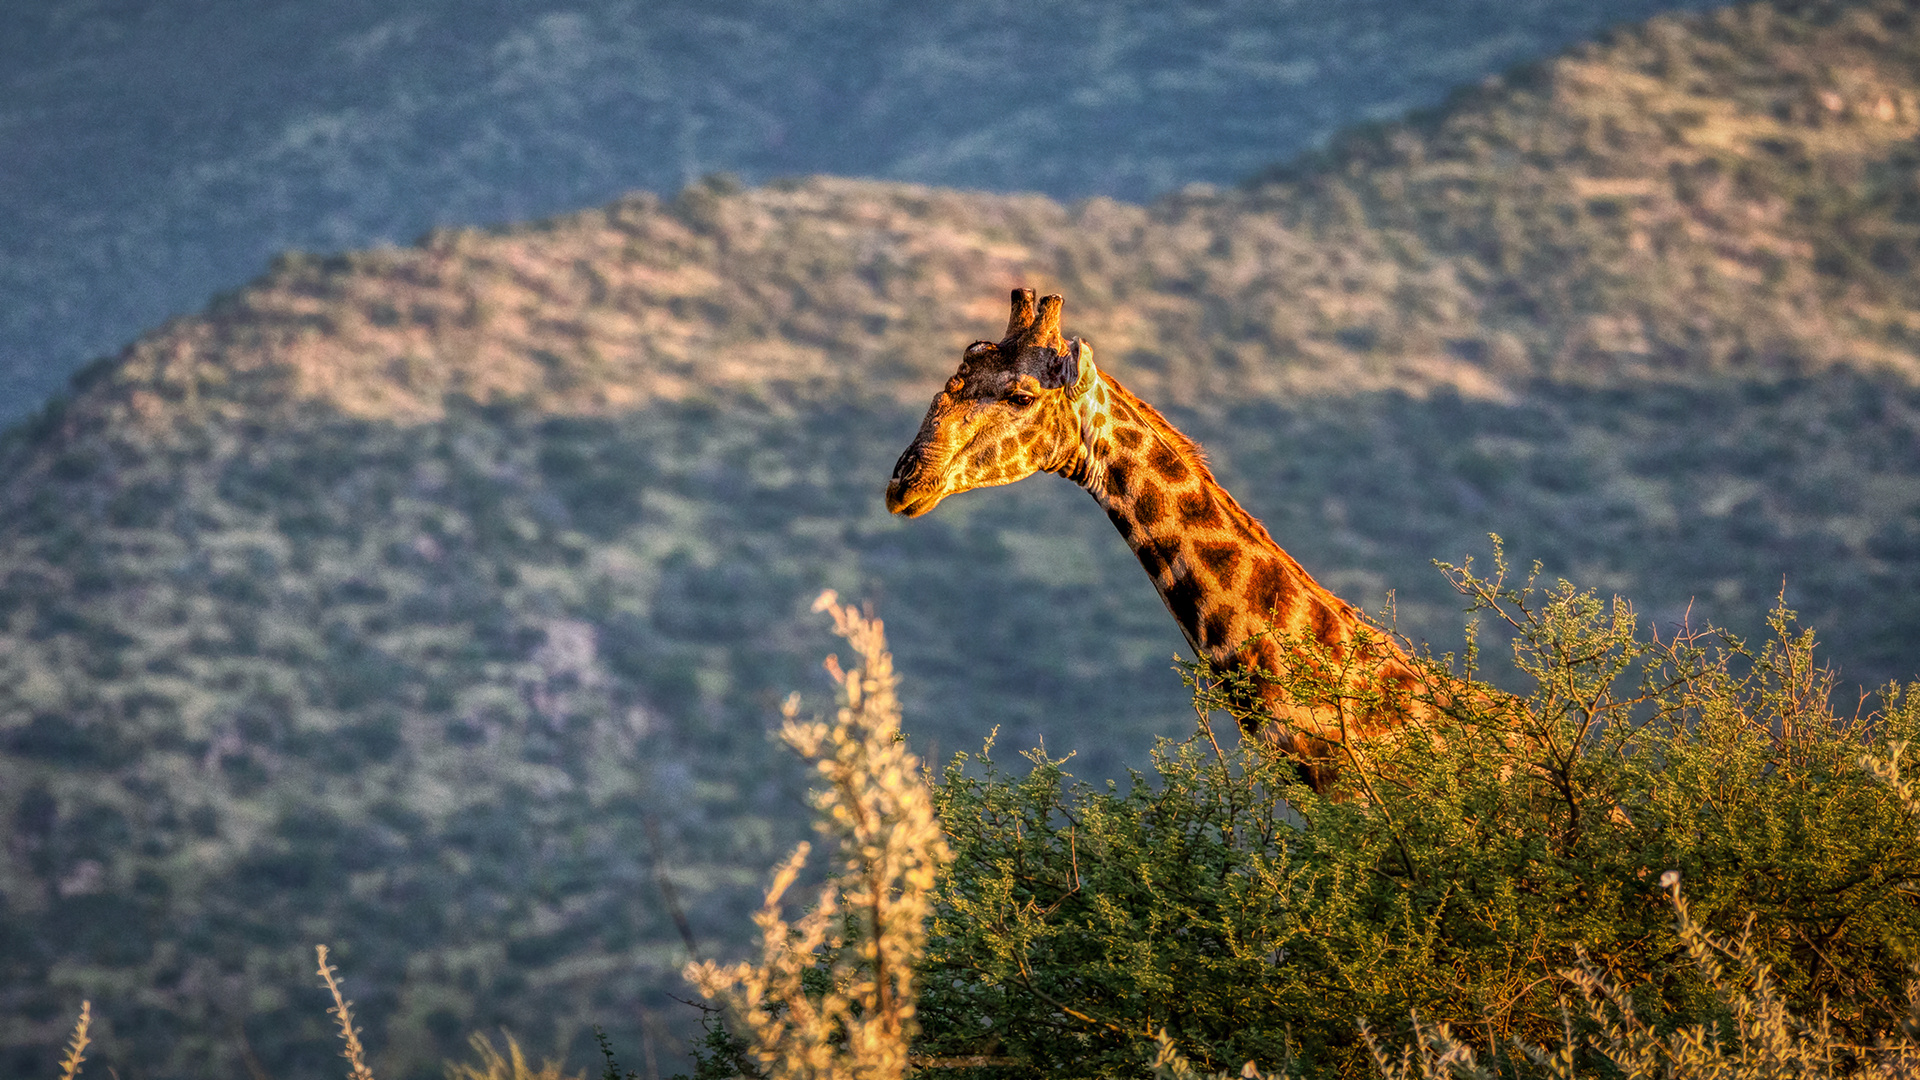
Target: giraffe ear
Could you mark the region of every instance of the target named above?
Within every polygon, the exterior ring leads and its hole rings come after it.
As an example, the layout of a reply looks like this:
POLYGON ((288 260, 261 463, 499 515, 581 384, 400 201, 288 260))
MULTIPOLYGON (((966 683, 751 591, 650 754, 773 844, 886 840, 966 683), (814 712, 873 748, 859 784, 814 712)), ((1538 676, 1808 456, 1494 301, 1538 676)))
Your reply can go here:
POLYGON ((1092 386, 1095 375, 1092 347, 1076 338, 1067 344, 1066 348, 1056 354, 1057 358, 1049 372, 1049 385, 1066 388, 1070 398, 1077 398, 1092 386))

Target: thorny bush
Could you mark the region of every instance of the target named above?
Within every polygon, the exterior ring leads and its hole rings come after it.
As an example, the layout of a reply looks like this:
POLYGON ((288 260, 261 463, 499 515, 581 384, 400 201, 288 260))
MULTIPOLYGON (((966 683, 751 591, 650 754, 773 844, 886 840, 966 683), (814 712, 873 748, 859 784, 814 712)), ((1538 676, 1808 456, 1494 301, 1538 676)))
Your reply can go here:
MULTIPOLYGON (((1496 547, 1494 574, 1442 564, 1475 613, 1463 654, 1423 658, 1435 686, 1450 686, 1447 718, 1345 758, 1340 788, 1320 796, 1298 782, 1294 763, 1247 744, 1221 744, 1206 720, 1216 708, 1248 697, 1247 675, 1189 666, 1200 723, 1191 739, 1158 747, 1152 773, 1098 789, 1072 779, 1065 760, 1029 752, 1023 773, 1005 774, 988 752, 950 764, 934 798, 954 855, 940 879, 920 1006, 922 1062, 967 1062, 969 1076, 1139 1076, 1163 1032, 1198 1067, 1360 1076, 1375 1070, 1357 1020, 1390 1042, 1413 1038, 1413 1016, 1490 1047, 1551 1044, 1562 1032, 1568 970, 1631 989, 1642 1013, 1665 1031, 1714 1020, 1726 1007, 1674 933, 1661 875, 1676 870, 1689 882, 1692 916, 1708 934, 1743 935, 1753 963, 1767 965, 1782 1008, 1826 1019, 1838 1040, 1861 1045, 1905 1016, 1909 965, 1920 952, 1920 851, 1912 808, 1858 765, 1920 735, 1920 694, 1894 686, 1850 709, 1834 707, 1835 676, 1816 663, 1813 637, 1781 606, 1759 645, 1714 630, 1649 628, 1624 601, 1512 575, 1496 547), (1529 685, 1517 699, 1478 682, 1479 632, 1497 632, 1529 685)), ((1292 642, 1307 661, 1276 676, 1294 699, 1342 707, 1310 642, 1292 642)))

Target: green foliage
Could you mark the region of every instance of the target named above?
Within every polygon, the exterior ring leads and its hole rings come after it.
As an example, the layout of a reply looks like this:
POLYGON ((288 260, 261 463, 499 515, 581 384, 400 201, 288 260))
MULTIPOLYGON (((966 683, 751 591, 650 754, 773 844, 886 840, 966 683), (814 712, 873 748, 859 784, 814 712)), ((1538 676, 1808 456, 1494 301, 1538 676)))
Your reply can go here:
MULTIPOLYGON (((1396 1057, 1363 1030, 1376 1070, 1383 1080, 1496 1080, 1501 1077, 1538 1076, 1546 1080, 1619 1075, 1677 1080, 1765 1080, 1785 1076, 1822 1080, 1841 1076, 1870 1080, 1907 1080, 1920 1068, 1920 964, 1907 988, 1907 1011, 1897 1032, 1882 1032, 1867 1046, 1836 1031, 1824 1009, 1818 1016, 1797 1015, 1753 947, 1751 925, 1736 938, 1715 937, 1695 920, 1680 893, 1680 874, 1668 870, 1661 879, 1677 915, 1677 938, 1723 1014, 1709 1021, 1686 1024, 1650 1023, 1641 1017, 1626 987, 1584 955, 1561 975, 1579 992, 1584 1031, 1577 1035, 1573 1018, 1563 1004, 1564 1032, 1554 1045, 1538 1046, 1519 1040, 1482 1056, 1445 1025, 1412 1024, 1412 1040, 1396 1057)), ((1900 790, 1898 768, 1904 745, 1895 744, 1890 762, 1867 758, 1861 765, 1888 780, 1909 815, 1920 815, 1912 789, 1900 790)), ((1163 1058, 1174 1051, 1163 1045, 1163 1058)))
MULTIPOLYGON (((1694 883, 1696 917, 1726 934, 1749 919, 1752 956, 1771 966, 1781 1000, 1859 1043, 1904 1016, 1907 968, 1920 944, 1920 855, 1912 809, 1858 767, 1859 757, 1920 733, 1920 698, 1890 688, 1874 710, 1836 716, 1829 703, 1831 680, 1784 609, 1763 646, 1703 632, 1658 638, 1626 606, 1567 586, 1509 585, 1502 565, 1491 579, 1459 567, 1450 573, 1491 624, 1508 632, 1515 663, 1532 684, 1522 711, 1493 691, 1470 696, 1459 722, 1371 747, 1346 762, 1340 791, 1323 798, 1295 782, 1292 762, 1252 749, 1220 750, 1207 730, 1156 753, 1154 775, 1100 790, 1071 780, 1060 761, 1035 753, 1024 776, 1004 777, 986 754, 950 767, 938 797, 955 852, 936 919, 922 1014, 929 1054, 997 1054, 1024 1076, 1130 1075, 1164 1032, 1203 1069, 1292 1062, 1309 1074, 1362 1075, 1372 1067, 1355 1020, 1402 1030, 1412 1016, 1497 1041, 1548 1042, 1560 1029, 1561 970, 1585 961, 1634 993, 1662 1027, 1708 1020, 1723 1006, 1671 937, 1658 880, 1673 869, 1694 883)), ((1199 669, 1201 708, 1223 687, 1219 674, 1199 669)), ((1459 659, 1470 678, 1477 648, 1459 659)))
MULTIPOLYGON (((690 1049, 693 1069, 690 1075, 678 1074, 674 1080, 761 1080, 765 1075, 754 1054, 752 1045, 748 1040, 734 1033, 726 1023, 723 1009, 701 1006, 701 1034, 690 1049)), ((623 1080, 610 1048, 603 1042, 602 1047, 607 1066, 604 1080, 623 1080)), ((632 1080, 632 1073, 623 1074, 632 1080)))

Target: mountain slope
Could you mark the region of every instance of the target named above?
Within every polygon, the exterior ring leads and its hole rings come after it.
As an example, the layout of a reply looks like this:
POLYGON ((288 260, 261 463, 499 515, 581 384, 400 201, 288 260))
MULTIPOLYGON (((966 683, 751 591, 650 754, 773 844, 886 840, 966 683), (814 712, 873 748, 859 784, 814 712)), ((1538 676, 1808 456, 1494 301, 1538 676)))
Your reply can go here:
POLYGON ((1910 4, 1733 8, 1694 20, 1663 19, 1467 95, 1458 107, 1428 123, 1344 139, 1302 190, 1282 182, 1266 192, 1278 204, 1359 202, 1368 224, 1445 258, 1489 303, 1482 322, 1523 337, 1541 322, 1553 327, 1546 339, 1530 341, 1535 368, 1556 377, 1657 376, 1677 370, 1738 374, 1795 371, 1837 362, 1914 377, 1920 291, 1911 272, 1920 257, 1920 45, 1910 4))
POLYGON ((791 394, 848 375, 879 394, 916 401, 948 362, 942 349, 993 321, 996 291, 1023 281, 1071 291, 1070 319, 1155 399, 1197 404, 1228 395, 1452 387, 1474 396, 1512 396, 1537 377, 1601 384, 1620 378, 1793 374, 1839 364, 1914 378, 1920 295, 1908 270, 1920 260, 1920 54, 1905 5, 1890 2, 1791 15, 1767 6, 1666 20, 1469 93, 1445 116, 1347 137, 1293 181, 1282 174, 1242 191, 1179 196, 1143 209, 1099 198, 1080 204, 835 180, 798 181, 745 191, 721 180, 692 187, 667 204, 646 195, 528 228, 434 233, 422 246, 322 259, 286 255, 266 278, 196 318, 146 338, 111 368, 120 384, 149 378, 158 396, 186 393, 196 365, 282 380, 268 394, 324 401, 355 416, 431 417, 447 394, 601 413, 711 385, 771 385, 791 394))
POLYGON ((820 172, 969 187, 1144 199, 1191 181, 1232 181, 1354 122, 1434 101, 1450 86, 1551 51, 1609 24, 1677 6, 1673 0, 1306 0, 1171 6, 1144 2, 950 5, 850 0, 812 5, 574 0, 565 4, 414 0, 405 3, 206 0, 136 5, 50 0, 0 10, 0 146, 10 167, 0 193, 0 412, 1 423, 32 409, 84 359, 111 350, 140 330, 254 274, 272 253, 294 247, 332 251, 409 240, 433 227, 517 220, 602 203, 633 187, 668 192, 714 170, 760 179, 820 172))

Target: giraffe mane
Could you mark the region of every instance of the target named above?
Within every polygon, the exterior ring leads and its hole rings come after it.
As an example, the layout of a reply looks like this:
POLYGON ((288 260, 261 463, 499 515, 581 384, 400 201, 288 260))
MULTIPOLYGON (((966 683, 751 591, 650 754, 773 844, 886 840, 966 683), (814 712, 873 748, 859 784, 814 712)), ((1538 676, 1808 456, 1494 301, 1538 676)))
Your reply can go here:
POLYGON ((1267 543, 1279 547, 1262 521, 1239 504, 1238 500, 1214 477, 1206 449, 1183 432, 1153 406, 1130 391, 1108 372, 1102 370, 1103 381, 1112 393, 1149 420, 1153 437, 1166 440, 1174 451, 1187 461, 1250 531, 1267 543))
POLYGON ((1108 372, 1102 371, 1105 383, 1119 398, 1153 422, 1155 436, 1169 439, 1173 449, 1195 467, 1208 482, 1218 485, 1210 469, 1210 464, 1205 448, 1181 431, 1153 406, 1137 396, 1121 384, 1108 372))

